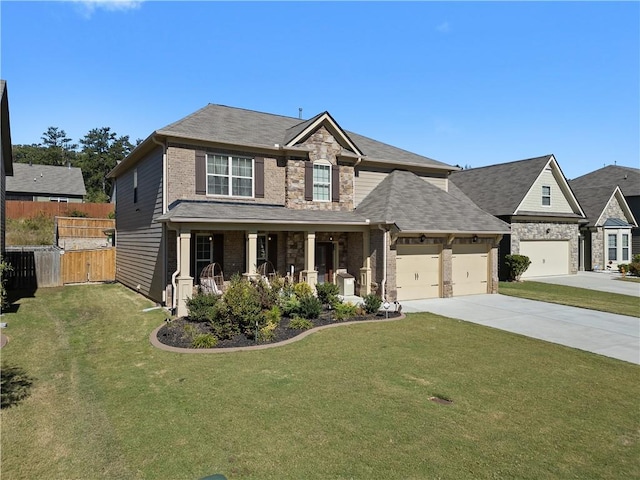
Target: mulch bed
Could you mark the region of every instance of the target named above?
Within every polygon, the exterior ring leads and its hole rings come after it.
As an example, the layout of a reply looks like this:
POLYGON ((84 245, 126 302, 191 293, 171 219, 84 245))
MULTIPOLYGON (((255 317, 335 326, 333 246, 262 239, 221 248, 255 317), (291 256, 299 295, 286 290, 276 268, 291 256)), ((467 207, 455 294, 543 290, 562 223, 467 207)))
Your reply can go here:
MULTIPOLYGON (((158 332, 157 337, 158 341, 169 346, 184 348, 192 348, 192 339, 194 334, 205 333, 213 333, 207 322, 193 322, 187 317, 182 317, 165 323, 158 332)), ((274 332, 274 338, 269 341, 260 341, 259 344, 266 344, 275 343, 292 338, 304 332, 306 330, 293 329, 289 328, 290 317, 283 317, 279 325, 274 332)), ((215 348, 247 347, 256 345, 256 340, 240 334, 230 339, 219 341, 215 348)), ((314 327, 325 326, 323 325, 346 323, 332 319, 330 312, 323 312, 318 319, 310 320, 314 327)), ((380 320, 385 318, 385 313, 379 313, 353 317, 347 320, 349 322, 371 320, 380 320)), ((402 315, 396 312, 388 312, 388 318, 396 318, 402 315)))

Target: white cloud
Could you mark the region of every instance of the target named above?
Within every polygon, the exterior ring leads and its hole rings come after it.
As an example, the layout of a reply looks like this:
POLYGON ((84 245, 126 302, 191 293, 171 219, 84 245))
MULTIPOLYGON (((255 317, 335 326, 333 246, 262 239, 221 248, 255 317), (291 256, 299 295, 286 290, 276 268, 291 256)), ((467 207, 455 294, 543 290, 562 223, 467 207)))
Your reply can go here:
POLYGON ((442 33, 446 33, 450 32, 451 28, 449 22, 445 21, 438 25, 436 28, 437 31, 442 33))
POLYGON ((75 3, 79 5, 85 17, 90 18, 96 10, 101 9, 108 11, 125 11, 138 9, 144 1, 140 0, 74 0, 75 3))

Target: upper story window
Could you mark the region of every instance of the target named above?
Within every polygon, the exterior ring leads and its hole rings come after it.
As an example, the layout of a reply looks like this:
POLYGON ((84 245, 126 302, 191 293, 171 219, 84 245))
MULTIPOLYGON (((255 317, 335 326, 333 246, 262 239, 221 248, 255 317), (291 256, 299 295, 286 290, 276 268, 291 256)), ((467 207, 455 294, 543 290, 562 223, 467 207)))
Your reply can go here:
POLYGON ((542 186, 542 205, 545 206, 550 206, 551 204, 551 186, 542 186))
POLYGON ((221 155, 208 154, 206 166, 207 180, 207 194, 246 197, 253 197, 254 179, 254 166, 253 159, 244 157, 221 155))
POLYGON ((133 174, 133 202, 137 204, 138 196, 138 172, 137 168, 135 168, 133 174))
POLYGON ((331 201, 331 194, 332 190, 331 185, 331 165, 323 163, 314 163, 313 168, 313 201, 331 201))

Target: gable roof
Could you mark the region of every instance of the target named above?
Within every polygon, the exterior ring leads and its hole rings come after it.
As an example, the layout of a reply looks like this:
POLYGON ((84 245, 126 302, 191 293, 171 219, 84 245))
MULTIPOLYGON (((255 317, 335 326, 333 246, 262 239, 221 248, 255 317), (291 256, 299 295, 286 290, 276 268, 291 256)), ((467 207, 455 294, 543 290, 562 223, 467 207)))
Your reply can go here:
POLYGON ((561 179, 560 186, 564 188, 567 199, 574 209, 580 211, 580 214, 571 214, 562 216, 582 217, 583 213, 577 200, 573 194, 554 156, 552 154, 543 156, 500 164, 453 172, 449 178, 466 196, 484 210, 496 216, 508 216, 527 212, 518 212, 519 208, 538 178, 548 166, 556 170, 561 179))
POLYGON ((287 145, 309 133, 318 123, 327 122, 334 124, 338 131, 339 140, 352 145, 356 155, 365 155, 369 161, 395 163, 409 166, 426 167, 450 171, 457 170, 457 167, 386 144, 342 129, 326 111, 305 121, 295 118, 214 104, 210 104, 188 116, 156 131, 155 134, 171 137, 177 137, 200 141, 224 143, 232 145, 272 149, 277 145, 287 145))
POLYGON ((614 165, 610 165, 571 180, 570 184, 572 188, 584 187, 585 188, 591 188, 603 186, 609 187, 610 193, 616 185, 619 186, 624 196, 640 196, 640 169, 614 165))
POLYGON ((13 170, 12 145, 10 129, 10 122, 8 96, 7 86, 5 80, 0 80, 0 134, 2 154, 2 160, 4 164, 4 170, 6 175, 13 175, 13 170))
POLYGON ((604 224, 609 219, 601 217, 610 202, 617 200, 626 216, 626 218, 631 224, 635 223, 635 219, 619 187, 601 186, 591 186, 586 182, 580 182, 576 183, 575 180, 569 182, 572 189, 579 200, 583 208, 588 221, 587 226, 599 226, 604 224))
POLYGON ((356 213, 369 219, 375 224, 394 224, 400 231, 412 233, 494 233, 498 234, 510 233, 509 225, 481 209, 463 195, 457 196, 447 192, 424 180, 411 172, 402 170, 394 170, 356 207, 356 213))
POLYGON ((86 195, 86 191, 82 173, 80 168, 57 166, 16 163, 13 165, 14 171, 13 177, 7 177, 6 182, 6 192, 41 194, 46 195, 63 195, 82 196, 86 195))

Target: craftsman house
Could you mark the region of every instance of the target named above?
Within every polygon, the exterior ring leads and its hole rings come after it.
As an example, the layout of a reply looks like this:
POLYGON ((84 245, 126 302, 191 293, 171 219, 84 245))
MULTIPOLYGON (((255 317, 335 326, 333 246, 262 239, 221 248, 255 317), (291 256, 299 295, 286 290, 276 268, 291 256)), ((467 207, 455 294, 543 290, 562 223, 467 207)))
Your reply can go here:
POLYGON ((617 265, 630 263, 634 254, 640 253, 640 232, 637 221, 640 215, 640 169, 611 165, 572 180, 569 183, 588 217, 588 223, 582 225, 580 230, 584 245, 584 252, 581 258, 581 268, 585 270, 610 270, 617 271, 617 265))
POLYGON ((528 256, 532 262, 522 278, 577 273, 579 264, 579 224, 585 221, 585 215, 553 155, 546 156, 454 172, 449 180, 482 209, 511 224, 511 233, 504 236, 500 245, 500 278, 507 278, 508 274, 504 262, 506 254, 519 254, 528 256))
POLYGON ((209 264, 218 264, 226 279, 235 274, 256 277, 267 264, 279 273, 310 284, 335 281, 338 271, 355 276, 356 294, 379 293, 389 301, 497 292, 497 245, 510 226, 485 212, 458 191, 449 192, 449 174, 458 168, 344 130, 327 111, 306 120, 211 104, 176 122, 154 132, 109 174, 117 183, 116 212, 117 280, 156 301, 175 307, 177 315, 186 315, 186 299, 192 295, 202 269, 209 264))

